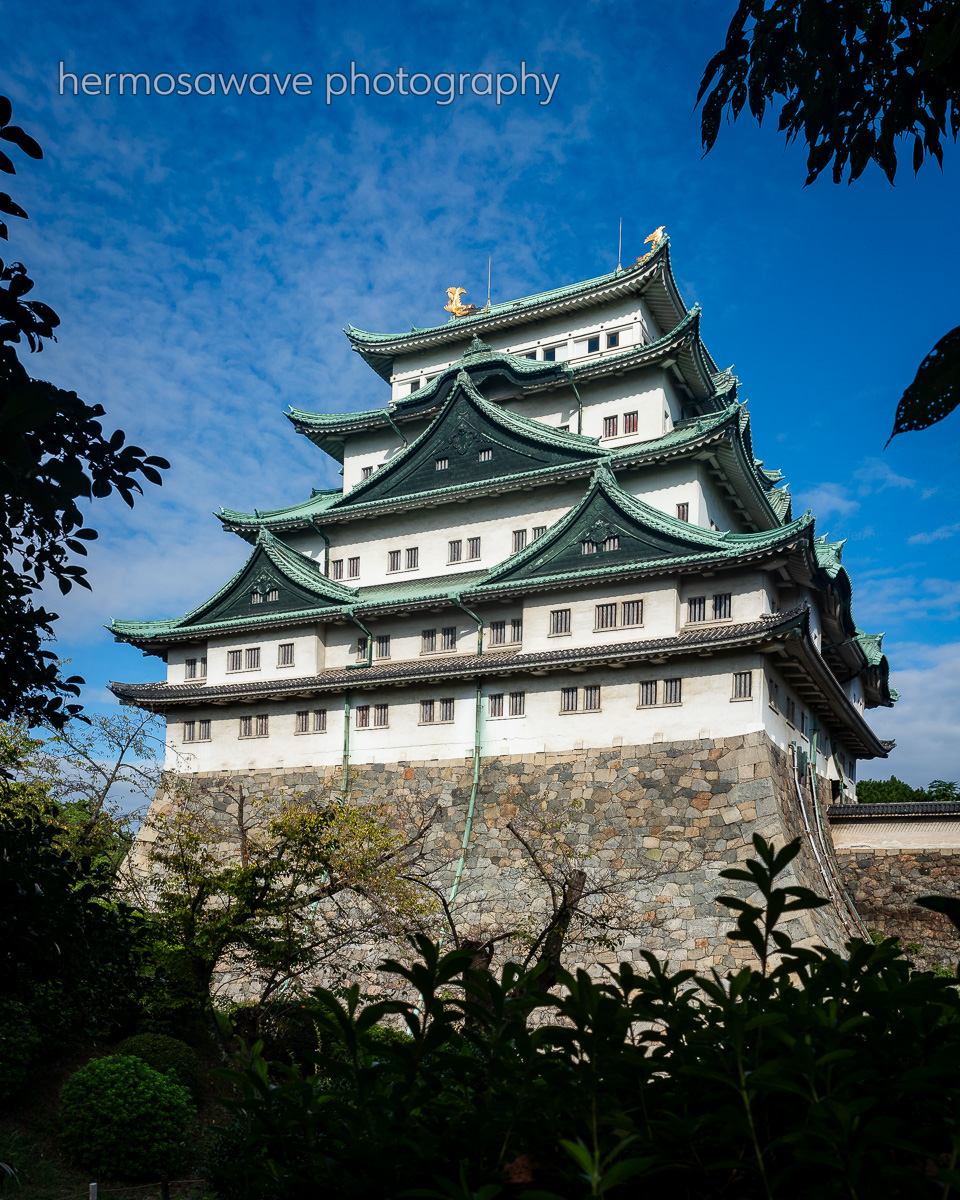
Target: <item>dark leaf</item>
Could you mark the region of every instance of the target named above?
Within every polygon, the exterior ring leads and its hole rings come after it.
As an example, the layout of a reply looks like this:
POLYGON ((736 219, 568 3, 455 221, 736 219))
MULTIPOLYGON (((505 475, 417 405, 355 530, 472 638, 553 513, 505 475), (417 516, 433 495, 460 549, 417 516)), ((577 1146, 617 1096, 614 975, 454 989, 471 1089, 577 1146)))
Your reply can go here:
POLYGON ((0 171, 10 174, 16 174, 16 170, 14 164, 6 154, 0 151, 0 171))
POLYGON ((12 106, 10 100, 4 96, 0 96, 0 126, 5 126, 9 121, 12 115, 12 106))
POLYGON ((931 895, 917 897, 917 904, 929 910, 946 915, 958 930, 960 930, 960 898, 947 896, 931 895))
POLYGON ((0 138, 13 142, 26 154, 35 159, 42 159, 43 153, 38 143, 19 126, 9 126, 0 129, 0 138))
MULTIPOLYGON (((27 218, 27 213, 15 203, 8 194, 0 192, 0 211, 16 217, 27 218)), ((0 161, 3 157, 2 152, 0 154, 0 161)), ((1 167, 3 162, 0 162, 1 167)))
POLYGON ((941 338, 922 362, 913 381, 903 394, 896 412, 894 427, 887 444, 896 435, 904 432, 924 429, 946 417, 960 402, 960 327, 956 327, 941 338))

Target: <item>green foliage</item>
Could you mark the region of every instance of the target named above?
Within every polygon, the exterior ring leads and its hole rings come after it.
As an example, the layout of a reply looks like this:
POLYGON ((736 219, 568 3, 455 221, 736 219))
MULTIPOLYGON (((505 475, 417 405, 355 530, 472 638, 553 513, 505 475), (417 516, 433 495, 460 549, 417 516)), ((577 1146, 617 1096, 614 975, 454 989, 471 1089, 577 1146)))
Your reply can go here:
POLYGON ((117 1055, 93 1060, 70 1077, 61 1092, 60 1137, 66 1149, 83 1165, 95 1173, 121 1179, 159 1178, 163 1172, 173 1173, 188 1164, 187 1142, 190 1134, 193 1111, 188 1092, 171 1078, 147 1065, 138 1057, 117 1055))
MULTIPOLYGON (((63 704, 66 697, 79 695, 80 677, 61 678, 55 654, 44 647, 58 615, 34 603, 45 581, 52 578, 64 595, 75 585, 89 587, 85 570, 74 559, 86 555, 86 543, 98 535, 85 524, 80 502, 117 492, 130 507, 142 489, 137 474, 157 485, 169 463, 125 442, 125 434, 119 430, 105 437, 99 418, 105 414, 101 405, 88 405, 75 394, 29 377, 9 343, 26 342, 32 352, 42 350, 44 339, 52 339, 60 318, 47 304, 23 299, 35 286, 20 262, 0 262, 0 660, 5 664, 0 680, 0 717, 61 726, 80 710, 78 704, 63 704)), ((36 160, 43 157, 39 145, 19 127, 10 125, 11 104, 0 96, 0 137, 36 160)), ((0 192, 0 213, 26 218, 27 214, 6 193, 0 192)), ((14 163, 0 151, 0 170, 14 174, 14 163)), ((7 239, 7 225, 0 220, 0 238, 7 239)))
POLYGON ((863 780, 857 783, 857 798, 860 803, 891 804, 925 803, 930 802, 955 802, 960 799, 960 787, 955 783, 942 780, 933 780, 926 789, 914 788, 892 775, 888 780, 863 780))
POLYGON ((795 946, 769 917, 805 908, 810 895, 777 882, 799 843, 777 852, 755 837, 756 861, 722 873, 752 891, 723 899, 738 910, 737 935, 758 950, 762 968, 701 977, 688 970, 670 973, 649 953, 643 974, 623 963, 604 980, 560 971, 560 995, 538 990, 538 977, 508 963, 500 976, 472 968, 469 950, 446 953, 427 938, 418 938, 416 962, 386 964, 413 998, 361 1005, 356 987, 342 1000, 320 991, 323 1041, 340 1045, 321 1054, 318 1073, 306 1078, 289 1068, 269 1067, 258 1044, 234 1079, 241 1098, 234 1105, 237 1118, 211 1171, 221 1196, 236 1200, 307 1200, 322 1180, 329 1199, 410 1194, 492 1200, 498 1193, 567 1200, 588 1196, 668 1195, 679 1200, 941 1196, 959 1184, 960 1002, 955 981, 912 970, 893 941, 848 944, 847 955, 795 946), (388 1019, 405 1025, 408 1037, 387 1044, 371 1033, 388 1019))
POLYGON ((0 1104, 4 1104, 21 1094, 30 1076, 30 1068, 42 1040, 32 1019, 31 1010, 28 1006, 9 999, 0 998, 0 1104))
POLYGON ((201 1091, 204 1072, 200 1058, 192 1048, 179 1039, 161 1033, 142 1033, 125 1039, 116 1047, 116 1054, 123 1056, 132 1056, 141 1060, 156 1071, 169 1076, 189 1092, 194 1101, 198 1101, 201 1091))

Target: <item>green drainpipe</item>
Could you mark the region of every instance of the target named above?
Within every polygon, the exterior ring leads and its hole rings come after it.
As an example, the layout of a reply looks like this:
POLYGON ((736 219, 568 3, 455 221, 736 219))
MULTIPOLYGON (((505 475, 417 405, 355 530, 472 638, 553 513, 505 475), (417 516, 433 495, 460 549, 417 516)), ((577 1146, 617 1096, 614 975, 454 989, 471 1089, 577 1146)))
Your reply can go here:
POLYGON ((344 723, 343 746, 342 779, 341 797, 346 800, 348 789, 350 742, 350 728, 351 706, 350 692, 346 690, 344 698, 344 723))
MULTIPOLYGON (((466 854, 470 841, 480 774, 481 742, 481 717, 482 685, 478 676, 476 685, 475 708, 475 726, 472 787, 468 804, 464 833, 460 850, 454 879, 447 903, 452 905, 458 893, 462 878, 466 854)), ((451 593, 449 599, 477 623, 477 656, 483 656, 483 623, 481 618, 462 604, 459 594, 451 593)))
POLYGON ((323 540, 325 544, 324 561, 324 575, 329 578, 330 566, 330 539, 314 521, 314 526, 315 530, 323 540))
POLYGON ((352 607, 346 610, 347 618, 358 626, 366 636, 366 661, 363 663, 356 663, 348 664, 347 669, 354 669, 372 666, 373 646, 373 638, 371 632, 365 624, 356 617, 352 607))
POLYGON ((564 371, 568 378, 577 400, 578 410, 578 415, 577 432, 582 435, 582 419, 583 411, 582 400, 574 380, 571 367, 565 365, 564 371))
POLYGON ((384 414, 388 422, 398 436, 402 440, 403 448, 407 447, 408 443, 406 438, 391 416, 388 410, 384 410, 384 414))

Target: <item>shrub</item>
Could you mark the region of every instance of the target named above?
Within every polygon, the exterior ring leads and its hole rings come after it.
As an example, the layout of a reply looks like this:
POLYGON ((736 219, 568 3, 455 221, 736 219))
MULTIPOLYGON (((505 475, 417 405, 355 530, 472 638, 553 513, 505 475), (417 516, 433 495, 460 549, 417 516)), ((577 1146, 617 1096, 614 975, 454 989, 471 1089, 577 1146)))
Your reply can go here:
POLYGON ((41 1039, 31 1018, 31 1014, 27 1006, 10 1000, 0 999, 0 1103, 4 1103, 21 1093, 29 1078, 31 1061, 35 1058, 41 1039))
POLYGON ((138 1057, 117 1055, 91 1061, 68 1079, 61 1092, 61 1139, 66 1149, 83 1165, 100 1175, 123 1179, 158 1178, 164 1171, 172 1173, 186 1165, 193 1109, 188 1092, 167 1075, 153 1069, 138 1057))
POLYGON ((159 1033, 144 1033, 127 1038, 116 1047, 116 1055, 133 1056, 140 1059, 156 1071, 171 1077, 189 1092, 194 1101, 198 1100, 202 1088, 203 1070, 200 1058, 191 1047, 179 1039, 159 1033))

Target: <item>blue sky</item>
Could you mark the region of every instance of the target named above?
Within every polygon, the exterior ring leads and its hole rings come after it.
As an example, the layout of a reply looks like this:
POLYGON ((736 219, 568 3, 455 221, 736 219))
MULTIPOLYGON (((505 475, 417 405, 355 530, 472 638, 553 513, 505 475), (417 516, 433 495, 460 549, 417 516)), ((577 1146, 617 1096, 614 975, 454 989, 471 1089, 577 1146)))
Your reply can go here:
POLYGON ((342 326, 389 330, 444 320, 445 288, 456 283, 482 301, 488 253, 493 255, 493 299, 506 299, 613 269, 619 220, 623 218, 625 262, 637 257, 646 233, 665 223, 684 300, 704 306, 703 336, 719 364, 734 364, 753 416, 756 451, 790 480, 798 512, 813 507, 820 531, 846 538, 856 618, 867 631, 883 630, 902 704, 874 716, 874 727, 900 747, 863 774, 960 779, 960 517, 956 465, 960 413, 925 433, 902 435, 883 451, 898 397, 937 338, 957 323, 959 152, 950 145, 943 174, 929 163, 913 178, 908 150, 895 189, 873 167, 850 188, 821 181, 803 190, 805 152, 746 119, 723 130, 714 152, 702 160, 693 104, 703 65, 721 44, 734 0, 680 0, 669 6, 609 0, 582 3, 224 4, 19 3, 5 4, 5 94, 47 155, 4 184, 31 216, 13 226, 6 256, 23 260, 62 320, 61 339, 28 364, 33 373, 105 405, 109 424, 173 464, 162 489, 150 488, 131 515, 119 501, 97 502, 90 517, 102 536, 89 562, 95 591, 58 598, 60 651, 87 680, 86 703, 108 707, 107 679, 156 679, 159 663, 112 641, 101 625, 110 618, 179 615, 220 586, 245 558, 245 543, 221 531, 212 509, 280 506, 337 481, 336 469, 281 416, 286 405, 344 411, 384 404, 387 388, 349 349, 342 326), (315 80, 310 96, 102 96, 59 94, 59 62, 68 72, 307 73, 315 80), (326 73, 350 71, 369 73, 541 71, 558 80, 552 98, 464 96, 444 106, 430 96, 323 96, 326 73))

